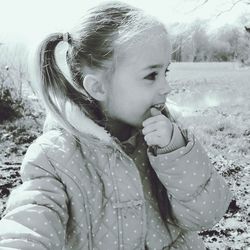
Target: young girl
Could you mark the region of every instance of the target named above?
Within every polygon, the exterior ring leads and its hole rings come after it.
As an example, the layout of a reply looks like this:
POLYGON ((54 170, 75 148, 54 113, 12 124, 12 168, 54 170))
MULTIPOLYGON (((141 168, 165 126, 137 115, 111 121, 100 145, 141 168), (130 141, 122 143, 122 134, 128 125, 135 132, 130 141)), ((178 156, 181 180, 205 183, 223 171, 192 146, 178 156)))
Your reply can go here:
POLYGON ((169 36, 163 25, 155 19, 145 14, 140 10, 122 3, 114 2, 100 5, 90 10, 83 20, 77 31, 64 34, 53 34, 42 42, 38 55, 38 74, 40 78, 35 84, 40 84, 38 90, 49 113, 44 132, 29 148, 24 159, 21 170, 23 184, 12 192, 3 218, 0 223, 0 249, 75 249, 104 249, 136 250, 141 249, 204 249, 203 243, 198 237, 196 231, 210 228, 221 219, 228 206, 231 195, 224 181, 216 172, 198 141, 189 131, 181 129, 164 106, 170 89, 166 79, 171 56, 169 36), (65 76, 57 65, 55 58, 55 49, 59 43, 68 43, 68 49, 66 58, 70 73, 70 78, 65 76))

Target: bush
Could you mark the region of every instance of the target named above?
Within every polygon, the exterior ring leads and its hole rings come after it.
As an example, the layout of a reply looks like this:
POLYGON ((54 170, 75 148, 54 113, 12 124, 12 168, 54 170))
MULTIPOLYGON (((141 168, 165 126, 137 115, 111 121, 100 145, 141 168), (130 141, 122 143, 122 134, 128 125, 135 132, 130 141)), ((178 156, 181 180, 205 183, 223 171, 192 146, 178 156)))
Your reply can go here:
POLYGON ((10 44, 6 43, 4 44, 0 44, 0 52, 1 56, 0 63, 0 124, 6 121, 11 121, 23 117, 24 113, 25 101, 22 91, 23 89, 23 85, 27 82, 29 78, 27 70, 27 51, 25 46, 21 44, 10 44))
POLYGON ((16 119, 22 117, 23 109, 24 111, 24 106, 21 98, 17 97, 13 94, 14 92, 10 89, 7 88, 3 86, 1 86, 0 91, 0 123, 3 123, 4 121, 16 119))

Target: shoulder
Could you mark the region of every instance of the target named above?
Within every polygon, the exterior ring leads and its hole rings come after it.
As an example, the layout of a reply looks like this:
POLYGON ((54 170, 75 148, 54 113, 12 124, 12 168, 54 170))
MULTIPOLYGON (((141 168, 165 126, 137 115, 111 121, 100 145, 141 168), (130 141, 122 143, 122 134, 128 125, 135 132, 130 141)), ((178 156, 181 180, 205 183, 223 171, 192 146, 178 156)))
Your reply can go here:
POLYGON ((29 147, 27 151, 25 156, 24 161, 39 161, 39 162, 43 160, 61 162, 66 162, 76 150, 76 144, 77 146, 76 140, 72 135, 63 130, 59 130, 54 129, 47 132, 43 134, 34 141, 29 147))

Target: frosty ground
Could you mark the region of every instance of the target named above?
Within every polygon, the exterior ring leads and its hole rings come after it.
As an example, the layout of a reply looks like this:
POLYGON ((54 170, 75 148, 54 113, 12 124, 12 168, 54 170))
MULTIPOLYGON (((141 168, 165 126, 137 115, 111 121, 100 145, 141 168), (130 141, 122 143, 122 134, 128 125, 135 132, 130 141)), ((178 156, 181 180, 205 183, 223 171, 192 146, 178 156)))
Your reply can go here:
MULTIPOLYGON (((168 99, 168 105, 171 111, 177 115, 180 122, 194 132, 206 150, 214 166, 220 174, 224 176, 234 196, 227 212, 220 222, 215 225, 211 230, 207 230, 200 233, 208 249, 230 249, 234 250, 243 249, 250 249, 250 230, 249 226, 250 204, 249 189, 250 159, 250 99, 249 95, 250 83, 250 68, 246 68, 236 63, 173 63, 170 67, 169 81, 173 90, 168 99), (182 116, 178 116, 181 111, 182 116)), ((23 94, 30 104, 30 107, 23 118, 12 121, 7 121, 0 125, 0 215, 4 210, 7 198, 11 190, 21 183, 19 171, 22 159, 29 145, 42 131, 42 124, 44 120, 44 114, 43 109, 28 89, 23 94)))

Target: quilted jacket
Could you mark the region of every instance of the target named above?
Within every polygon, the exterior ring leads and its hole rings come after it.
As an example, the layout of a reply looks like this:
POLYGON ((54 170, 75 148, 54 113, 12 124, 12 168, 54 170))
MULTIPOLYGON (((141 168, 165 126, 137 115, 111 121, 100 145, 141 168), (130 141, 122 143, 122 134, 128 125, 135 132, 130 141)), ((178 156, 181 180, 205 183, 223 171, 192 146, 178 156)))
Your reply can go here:
POLYGON ((118 141, 111 136, 103 129, 85 117, 81 117, 75 125, 85 133, 78 141, 70 134, 61 128, 50 129, 37 139, 29 148, 26 154, 21 167, 22 184, 11 193, 4 216, 0 222, 0 250, 19 249, 25 250, 34 249, 40 250, 49 249, 54 250, 61 249, 88 250, 97 249, 110 250, 179 249, 204 249, 196 231, 210 228, 219 221, 227 209, 231 195, 225 183, 212 166, 206 154, 197 140, 190 132, 182 131, 188 144, 172 152, 156 155, 149 152, 142 137, 137 149, 154 169, 167 190, 175 216, 178 220, 178 227, 170 224, 161 245, 158 237, 158 232, 154 233, 155 241, 154 247, 146 247, 147 225, 146 201, 141 179, 136 160, 126 154, 118 141))

